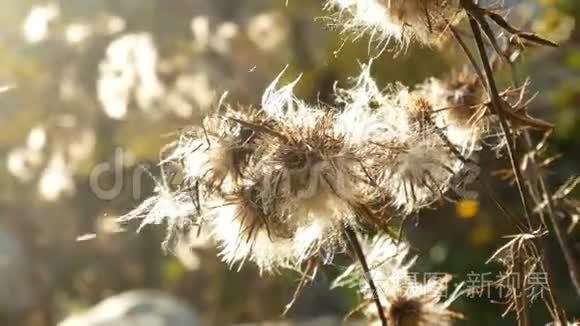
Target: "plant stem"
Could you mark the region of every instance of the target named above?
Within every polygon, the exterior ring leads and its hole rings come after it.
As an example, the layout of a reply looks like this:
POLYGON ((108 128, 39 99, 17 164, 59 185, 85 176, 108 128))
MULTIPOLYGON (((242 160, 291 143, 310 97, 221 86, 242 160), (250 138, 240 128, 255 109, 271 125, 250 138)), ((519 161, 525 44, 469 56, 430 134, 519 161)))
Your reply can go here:
POLYGON ((373 300, 376 306, 380 321, 382 326, 387 326, 387 322, 383 307, 381 304, 379 295, 378 290, 372 277, 366 258, 359 241, 355 231, 349 226, 346 226, 344 230, 350 244, 351 248, 354 252, 358 259, 361 265, 367 282, 369 286, 373 296, 373 300))
POLYGON ((475 39, 476 44, 479 52, 484 70, 486 81, 491 99, 492 106, 495 112, 494 113, 498 116, 501 128, 507 143, 507 149, 510 161, 515 177, 518 190, 524 211, 524 217, 525 215, 529 227, 532 229, 526 196, 525 197, 522 182, 523 179, 521 171, 521 166, 518 158, 515 152, 515 143, 514 138, 503 112, 502 103, 495 81, 489 60, 478 23, 473 17, 469 16, 469 20, 475 39))
POLYGON ((529 308, 527 300, 526 290, 527 286, 527 280, 525 268, 524 257, 521 257, 522 253, 518 251, 516 258, 515 266, 519 281, 517 285, 520 293, 515 293, 516 309, 517 318, 519 326, 526 326, 530 325, 529 308))

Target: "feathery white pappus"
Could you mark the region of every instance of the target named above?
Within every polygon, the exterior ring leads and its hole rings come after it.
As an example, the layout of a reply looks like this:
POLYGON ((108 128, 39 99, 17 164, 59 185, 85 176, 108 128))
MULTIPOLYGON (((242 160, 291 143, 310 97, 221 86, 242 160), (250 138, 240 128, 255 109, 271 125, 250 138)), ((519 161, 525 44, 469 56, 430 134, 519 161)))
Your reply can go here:
POLYGON ((275 268, 284 267, 290 267, 293 261, 292 242, 292 229, 288 226, 283 224, 281 220, 273 215, 267 216, 263 210, 256 195, 256 187, 248 186, 221 197, 217 196, 208 204, 206 215, 208 219, 211 235, 217 243, 222 258, 227 264, 232 265, 239 263, 240 268, 247 258, 257 264, 261 271, 265 270, 270 271, 275 268))
MULTIPOLYGON (((366 156, 360 158, 381 191, 390 198, 392 206, 406 214, 428 206, 441 199, 451 186, 452 178, 466 168, 465 161, 476 150, 480 149, 479 140, 484 130, 485 119, 468 119, 454 120, 452 124, 440 116, 454 110, 440 110, 440 106, 448 107, 456 106, 456 102, 450 100, 447 94, 455 91, 450 85, 433 78, 425 85, 420 85, 413 90, 401 85, 393 85, 381 91, 370 75, 370 65, 366 65, 350 89, 337 89, 338 102, 345 108, 337 117, 335 128, 345 135, 347 142, 367 148, 366 156), (435 96, 436 92, 433 85, 437 85, 440 97, 435 96)), ((469 103, 477 103, 474 94, 469 103)), ((472 110, 465 105, 457 109, 472 110)))
POLYGON ((490 137, 493 123, 493 119, 485 115, 484 98, 484 90, 475 74, 463 70, 453 74, 446 79, 430 78, 418 87, 417 92, 426 97, 433 106, 433 121, 439 129, 444 130, 449 141, 459 149, 463 155, 468 155, 472 152, 479 149, 483 137, 490 137))
POLYGON ((441 0, 328 0, 326 6, 329 11, 334 9, 338 11, 332 24, 345 33, 353 34, 355 39, 364 34, 369 34, 372 41, 376 41, 380 44, 387 44, 392 40, 396 41, 402 49, 406 49, 411 42, 416 40, 424 44, 436 44, 442 38, 447 25, 456 23, 461 16, 455 1, 441 0))
POLYGON ((193 225, 195 211, 195 205, 190 195, 185 192, 174 192, 165 185, 159 183, 155 189, 155 195, 147 199, 132 211, 118 219, 122 224, 134 220, 141 220, 138 230, 138 232, 144 227, 148 225, 156 225, 166 223, 167 227, 166 237, 163 243, 163 247, 167 250, 172 250, 172 246, 179 237, 193 225))

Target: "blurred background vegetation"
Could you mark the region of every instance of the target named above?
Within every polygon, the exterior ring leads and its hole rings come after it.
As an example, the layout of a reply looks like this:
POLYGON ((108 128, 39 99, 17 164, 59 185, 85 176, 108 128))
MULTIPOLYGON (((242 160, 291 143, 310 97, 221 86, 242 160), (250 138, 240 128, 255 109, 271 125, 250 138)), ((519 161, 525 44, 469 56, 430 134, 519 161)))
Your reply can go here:
MULTIPOLYGON (((150 195, 155 183, 146 171, 155 175, 160 150, 174 138, 179 129, 196 123, 226 92, 229 103, 258 104, 263 89, 288 65, 285 77, 289 80, 302 73, 298 94, 309 101, 332 102, 333 83, 346 83, 376 51, 369 49, 367 40, 344 42, 324 23, 321 1, 301 0, 225 0, 58 0, 47 2, 28 0, 2 0, 0 15, 0 171, 0 325, 53 325, 73 312, 84 310, 105 298, 132 289, 159 289, 189 303, 207 326, 278 319, 300 278, 296 273, 260 277, 256 269, 249 265, 239 272, 227 269, 204 238, 180 245, 173 255, 162 252, 163 227, 145 229, 138 235, 130 225, 125 232, 113 221, 150 195)), ((558 50, 530 49, 519 66, 520 78, 531 76, 533 91, 540 93, 529 110, 557 125, 550 144, 550 152, 563 154, 547 171, 549 182, 557 187, 578 171, 580 153, 580 2, 576 0, 507 1, 518 5, 509 14, 517 23, 563 44, 558 50)), ((504 236, 515 232, 486 193, 489 187, 516 212, 519 204, 512 190, 491 173, 509 165, 484 153, 478 215, 461 218, 453 205, 442 203, 439 210, 426 212, 404 226, 409 240, 421 253, 417 271, 451 273, 464 282, 469 273, 498 272, 497 266, 484 264, 491 253, 505 242, 504 236)), ((383 86, 395 81, 410 85, 432 76, 443 76, 464 61, 460 52, 452 47, 444 50, 413 48, 394 59, 389 52, 375 58, 373 72, 383 86)), ((344 316, 354 305, 358 294, 328 290, 329 280, 341 270, 340 258, 336 266, 323 270, 290 311, 289 317, 344 316)), ((477 298, 461 298, 453 308, 466 314, 464 325, 513 325, 512 316, 501 317, 504 306, 477 298)), ((571 317, 580 317, 580 308, 556 244, 551 255, 559 296, 571 317)), ((537 301, 532 311, 539 325, 548 319, 537 301)), ((570 228, 571 237, 579 240, 578 228, 570 228)))

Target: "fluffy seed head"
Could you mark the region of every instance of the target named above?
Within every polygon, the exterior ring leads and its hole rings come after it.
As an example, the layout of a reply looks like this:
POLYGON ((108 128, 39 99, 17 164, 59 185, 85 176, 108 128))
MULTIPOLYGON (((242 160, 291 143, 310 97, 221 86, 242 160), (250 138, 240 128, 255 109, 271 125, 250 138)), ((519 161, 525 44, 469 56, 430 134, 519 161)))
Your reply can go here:
POLYGON ((343 231, 346 226, 356 229, 368 225, 380 228, 388 227, 389 215, 405 215, 426 207, 443 198, 464 165, 446 135, 449 125, 439 126, 433 118, 435 100, 424 91, 412 90, 401 85, 393 85, 381 91, 370 75, 370 68, 366 65, 352 87, 345 89, 336 88, 338 108, 307 104, 294 96, 293 89, 296 82, 277 88, 279 77, 266 89, 261 108, 221 108, 206 118, 202 125, 182 134, 162 163, 176 165, 183 175, 183 181, 172 189, 166 187, 124 219, 143 218, 142 224, 168 222, 170 232, 182 223, 206 226, 219 247, 223 260, 229 264, 241 266, 245 261, 252 261, 264 272, 286 267, 296 267, 309 258, 331 259, 334 252, 344 250, 343 231))
POLYGON ((450 78, 446 79, 431 78, 423 84, 419 86, 417 91, 429 99, 433 106, 433 120, 439 129, 443 130, 451 143, 458 147, 465 156, 479 147, 481 138, 485 132, 489 130, 489 119, 485 117, 485 106, 482 104, 484 100, 484 94, 482 86, 475 75, 464 70, 463 72, 454 74, 450 78))
POLYGON ((454 23, 457 19, 459 10, 453 5, 453 1, 441 0, 328 0, 327 8, 337 8, 339 12, 336 25, 346 32, 354 33, 356 38, 365 33, 370 34, 373 40, 387 44, 392 40, 396 40, 402 49, 406 48, 410 42, 416 40, 425 44, 434 44, 440 40, 448 24, 454 23))
POLYGON ((217 242, 220 249, 220 254, 225 262, 230 265, 239 264, 240 268, 247 259, 252 261, 263 271, 271 271, 282 266, 289 266, 293 259, 291 238, 294 231, 282 222, 282 218, 271 214, 266 214, 260 200, 257 195, 257 190, 255 186, 248 186, 212 200, 207 211, 207 216, 212 236, 217 242))
POLYGON ((350 89, 338 89, 339 102, 344 106, 344 110, 337 116, 335 128, 344 134, 348 143, 361 144, 367 148, 363 163, 368 169, 372 179, 378 184, 383 193, 384 198, 389 198, 391 206, 400 210, 404 215, 425 207, 442 198, 451 186, 452 178, 465 167, 462 158, 457 155, 463 148, 451 148, 457 146, 447 137, 448 125, 437 125, 434 108, 437 104, 420 89, 412 90, 401 85, 395 85, 381 91, 370 75, 369 66, 364 66, 361 74, 350 89))

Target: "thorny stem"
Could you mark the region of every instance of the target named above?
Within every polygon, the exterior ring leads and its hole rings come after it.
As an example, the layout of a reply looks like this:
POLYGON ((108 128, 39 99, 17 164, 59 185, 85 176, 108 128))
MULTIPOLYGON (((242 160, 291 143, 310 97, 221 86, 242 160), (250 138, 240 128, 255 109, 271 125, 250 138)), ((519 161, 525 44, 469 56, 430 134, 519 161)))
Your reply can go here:
POLYGON ((449 26, 451 32, 455 39, 458 43, 467 57, 474 69, 474 70, 478 77, 479 81, 482 85, 484 88, 485 86, 485 80, 482 73, 480 68, 465 42, 461 37, 461 36, 452 25, 449 26))
POLYGON ((482 62, 485 74, 486 80, 492 103, 492 106, 499 119, 500 125, 506 141, 507 143, 507 149, 511 165, 515 175, 517 185, 525 216, 529 227, 532 228, 528 207, 527 200, 524 194, 522 183, 523 178, 521 173, 519 160, 515 153, 515 143, 514 138, 503 112, 501 99, 497 88, 489 60, 478 23, 474 18, 470 16, 469 20, 474 36, 475 40, 482 62))
POLYGON ((354 230, 350 226, 346 226, 344 230, 349 242, 351 247, 360 263, 364 273, 367 282, 369 286, 373 296, 373 300, 375 303, 379 317, 382 326, 387 326, 387 322, 383 307, 380 301, 379 294, 378 290, 372 277, 370 271, 366 258, 359 241, 357 236, 354 230))

